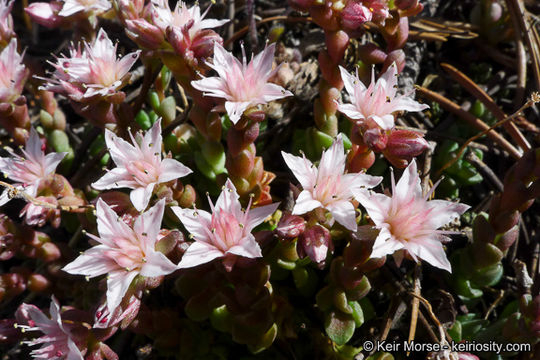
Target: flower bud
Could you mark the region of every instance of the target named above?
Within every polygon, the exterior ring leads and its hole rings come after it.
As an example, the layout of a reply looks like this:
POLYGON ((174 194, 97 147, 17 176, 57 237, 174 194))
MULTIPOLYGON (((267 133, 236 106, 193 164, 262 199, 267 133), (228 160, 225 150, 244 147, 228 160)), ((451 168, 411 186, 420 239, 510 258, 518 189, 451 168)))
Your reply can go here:
POLYGON ((388 137, 388 142, 383 152, 386 158, 396 167, 405 167, 412 159, 414 157, 419 155, 430 146, 424 138, 422 134, 407 130, 393 130, 388 137))
POLYGON ((47 278, 46 279, 43 275, 37 274, 33 274, 28 277, 28 280, 27 285, 29 290, 33 292, 42 292, 48 288, 50 284, 50 283, 47 278))
POLYGON ((50 3, 40 2, 33 3, 26 7, 25 10, 32 20, 37 23, 41 25, 49 28, 53 28, 62 25, 63 19, 58 14, 62 9, 63 3, 55 1, 50 3))
POLYGON ((60 258, 61 257, 61 253, 59 249, 54 243, 50 242, 45 242, 39 249, 39 256, 43 261, 47 262, 51 262, 56 260, 60 258))
POLYGON ((378 127, 373 128, 369 129, 364 132, 363 139, 366 145, 373 150, 378 152, 383 151, 387 147, 387 143, 389 140, 387 134, 382 129, 378 127))
POLYGON ((197 32, 191 40, 190 49, 193 53, 194 57, 198 59, 205 59, 210 57, 213 55, 214 43, 216 42, 222 45, 223 41, 222 37, 214 31, 209 29, 205 29, 197 32))
POLYGON ((330 231, 325 227, 318 225, 314 225, 314 226, 307 228, 303 233, 299 239, 299 248, 298 250, 301 256, 308 256, 314 263, 320 264, 324 262, 327 256, 328 250, 333 247, 330 231))
POLYGON ((342 24, 347 28, 354 30, 360 27, 365 22, 371 21, 373 15, 372 12, 359 1, 348 1, 346 5, 341 14, 342 24))
MULTIPOLYGON (((25 206, 21 212, 20 216, 25 216, 25 221, 28 225, 41 227, 44 226, 47 221, 50 221, 53 227, 57 228, 60 226, 61 218, 60 219, 61 213, 59 209, 42 206, 34 204, 30 202, 25 206)), ((57 201, 55 197, 49 196, 44 197, 40 195, 37 200, 55 205, 57 205, 57 201)))
POLYGON ((287 239, 293 239, 299 236, 304 232, 305 228, 305 221, 302 217, 288 213, 284 213, 279 222, 276 229, 277 234, 282 238, 287 239))
POLYGON ((157 27, 151 24, 147 21, 143 19, 136 19, 132 20, 126 20, 126 28, 128 36, 141 46, 147 49, 158 49, 164 41, 164 37, 162 31, 157 27))

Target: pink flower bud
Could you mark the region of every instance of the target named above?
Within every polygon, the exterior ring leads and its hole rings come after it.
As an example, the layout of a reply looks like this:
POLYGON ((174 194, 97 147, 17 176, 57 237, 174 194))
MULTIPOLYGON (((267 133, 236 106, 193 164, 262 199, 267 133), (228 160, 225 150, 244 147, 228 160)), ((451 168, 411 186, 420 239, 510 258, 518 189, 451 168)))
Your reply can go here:
POLYGON ((164 40, 164 36, 161 30, 157 27, 151 24, 147 21, 143 19, 135 19, 133 20, 126 20, 127 33, 131 38, 141 46, 148 49, 156 49, 160 47, 164 40))
POLYGON ((316 225, 306 229, 300 238, 298 251, 300 256, 304 257, 307 256, 315 263, 320 264, 324 262, 327 256, 328 250, 333 250, 333 245, 330 233, 328 229, 320 225, 316 225))
POLYGON ((50 242, 45 242, 39 249, 39 256, 43 261, 47 262, 51 262, 60 258, 61 254, 61 253, 59 249, 54 243, 50 242))
POLYGON ((39 2, 30 4, 25 10, 32 20, 41 25, 49 28, 53 28, 61 25, 63 18, 57 14, 62 10, 63 4, 60 2, 54 1, 50 3, 39 2))
MULTIPOLYGON (((21 217, 25 216, 25 221, 28 225, 41 227, 44 226, 47 221, 50 221, 53 227, 57 228, 60 226, 61 218, 60 219, 61 212, 59 209, 43 206, 37 205, 33 203, 28 203, 23 209, 20 214, 21 217)), ((41 196, 36 198, 37 200, 54 205, 57 205, 57 201, 55 197, 49 196, 41 196)))
POLYGON ((424 138, 422 134, 407 130, 393 130, 388 137, 388 142, 383 155, 397 167, 405 167, 412 159, 414 157, 419 155, 430 146, 424 138))
POLYGON ((369 129, 364 132, 364 138, 363 136, 364 141, 369 147, 375 151, 380 152, 384 150, 387 146, 388 141, 388 137, 385 131, 378 127, 373 128, 369 129))
POLYGON ((50 284, 50 283, 47 278, 46 279, 43 275, 37 274, 33 274, 28 277, 28 281, 27 284, 30 291, 35 292, 42 292, 48 288, 50 284))
POLYGON ((341 14, 342 22, 343 25, 348 28, 354 30, 360 27, 362 24, 371 20, 373 16, 372 12, 360 1, 348 1, 346 5, 341 14))
POLYGON ((292 215, 289 213, 284 213, 280 220, 276 229, 277 234, 281 237, 287 239, 293 239, 299 236, 304 232, 305 228, 305 220, 301 217, 296 215, 292 215))
POLYGON ((95 314, 94 323, 94 328, 101 329, 109 328, 121 323, 121 328, 126 328, 134 319, 138 313, 141 303, 140 299, 134 295, 126 296, 119 306, 114 309, 112 316, 107 307, 107 303, 105 302, 99 307, 95 314))
POLYGON ((193 36, 191 40, 190 49, 193 53, 195 58, 200 59, 205 59, 213 55, 214 43, 223 44, 223 40, 221 36, 214 31, 209 29, 199 31, 193 36))
POLYGON ((119 16, 124 19, 132 19, 130 20, 138 19, 144 9, 145 0, 118 0, 117 3, 118 4, 119 16))
POLYGON ((490 22, 494 23, 498 21, 499 21, 502 16, 503 12, 503 8, 502 7, 497 1, 493 1, 489 6, 487 15, 490 22))

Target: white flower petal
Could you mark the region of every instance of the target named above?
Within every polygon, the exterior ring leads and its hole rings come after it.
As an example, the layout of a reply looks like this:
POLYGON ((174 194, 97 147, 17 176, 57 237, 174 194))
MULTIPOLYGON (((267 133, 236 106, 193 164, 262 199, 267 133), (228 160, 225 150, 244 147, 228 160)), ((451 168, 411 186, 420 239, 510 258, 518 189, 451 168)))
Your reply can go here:
POLYGON ((146 263, 144 263, 140 271, 140 276, 150 277, 154 277, 167 275, 177 270, 177 265, 173 264, 162 252, 152 251, 146 254, 146 263))
POLYGON ((95 182, 91 184, 93 188, 99 190, 104 190, 116 188, 128 188, 132 189, 139 186, 137 182, 133 180, 133 178, 124 167, 118 167, 109 171, 99 179, 95 182))
POLYGON ((211 221, 211 215, 207 212, 202 210, 188 209, 183 209, 177 206, 172 206, 171 208, 172 210, 192 236, 193 236, 194 240, 209 243, 211 243, 211 240, 208 235, 210 225, 211 221))
POLYGON ((145 187, 141 187, 134 189, 130 192, 130 199, 135 208, 139 211, 144 211, 148 205, 152 195, 155 184, 151 183, 145 187))
POLYGON ((123 268, 122 270, 110 272, 107 279, 107 290, 106 294, 107 300, 107 306, 109 313, 113 314, 115 309, 119 306, 130 285, 134 278, 138 275, 138 271, 127 271, 123 268))
POLYGON ((317 175, 317 170, 310 161, 305 156, 299 157, 282 151, 281 153, 287 165, 291 170, 297 179, 304 189, 309 189, 313 187, 316 183, 317 175))
POLYGON ((173 159, 167 159, 162 159, 161 166, 161 173, 159 177, 159 182, 161 183, 170 181, 175 179, 180 178, 192 173, 192 170, 178 161, 173 159))
POLYGON ((63 271, 75 275, 84 275, 90 277, 94 277, 106 274, 119 268, 117 264, 112 260, 104 256, 103 252, 111 249, 107 246, 103 245, 99 245, 89 249, 79 256, 73 261, 62 268, 63 271))
POLYGON ((244 239, 241 244, 234 246, 227 250, 227 253, 245 257, 248 258, 255 258, 262 257, 262 253, 259 245, 256 241, 253 235, 249 235, 248 238, 244 239))
POLYGON ((318 201, 313 199, 311 194, 309 191, 303 190, 299 195, 294 206, 292 214, 295 215, 299 215, 304 214, 314 209, 320 207, 324 206, 318 201))
POLYGON ((353 204, 349 201, 337 201, 332 204, 326 206, 336 221, 349 230, 356 231, 357 227, 356 218, 356 213, 353 204))
POLYGON ((209 244, 202 242, 193 242, 183 256, 180 263, 178 264, 178 268, 188 268, 193 267, 210 262, 217 258, 223 257, 224 256, 223 252, 222 252, 215 247, 209 244))

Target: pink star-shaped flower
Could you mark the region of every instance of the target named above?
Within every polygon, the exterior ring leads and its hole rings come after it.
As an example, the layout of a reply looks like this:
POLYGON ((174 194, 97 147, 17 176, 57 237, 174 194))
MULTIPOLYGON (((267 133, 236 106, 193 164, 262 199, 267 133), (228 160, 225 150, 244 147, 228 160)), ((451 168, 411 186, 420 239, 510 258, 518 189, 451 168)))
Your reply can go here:
POLYGON ((161 155, 162 143, 161 128, 160 121, 156 121, 152 128, 143 136, 138 132, 135 138, 131 135, 132 144, 130 144, 107 129, 105 131, 105 140, 111 156, 117 166, 91 185, 96 189, 101 190, 117 188, 128 188, 133 189, 130 194, 130 198, 135 208, 139 211, 143 211, 148 205, 155 186, 190 174, 192 171, 177 160, 167 158, 163 160, 161 155))
POLYGON ((156 244, 161 226, 165 205, 165 200, 163 199, 136 219, 132 228, 122 221, 118 216, 103 200, 99 199, 97 203, 97 222, 99 237, 89 234, 88 236, 99 243, 82 254, 73 261, 65 266, 62 270, 74 275, 84 275, 90 278, 107 274, 107 308, 111 315, 122 300, 132 282, 137 276, 154 277, 170 274, 176 270, 176 266, 162 253, 154 249, 156 244))
POLYGON ((17 51, 17 41, 14 37, 9 43, 8 46, 3 49, 0 54, 0 103, 11 102, 17 99, 21 95, 26 79, 28 75, 28 71, 22 61, 23 55, 20 55, 17 51))
POLYGON ((327 209, 336 221, 351 231, 355 231, 357 227, 355 209, 351 201, 353 197, 353 190, 360 191, 365 188, 370 188, 377 185, 382 181, 382 177, 376 177, 360 173, 345 173, 345 165, 346 157, 342 138, 340 134, 329 149, 323 152, 319 165, 315 167, 305 156, 299 157, 283 152, 282 155, 285 161, 303 188, 297 199, 292 214, 297 215, 303 214, 320 207, 327 209))
POLYGON ((215 205, 209 200, 212 209, 212 213, 197 209, 182 209, 178 207, 171 208, 195 240, 184 254, 178 268, 188 268, 207 263, 217 258, 224 258, 224 265, 230 270, 238 257, 255 258, 263 256, 259 246, 251 232, 254 227, 261 223, 278 208, 279 203, 250 209, 251 202, 246 211, 242 209, 236 189, 231 181, 228 179, 215 205))
POLYGON ((394 113, 398 111, 411 111, 415 112, 430 108, 427 105, 418 103, 409 96, 397 95, 397 67, 394 62, 383 75, 376 82, 373 68, 371 82, 368 88, 359 80, 357 73, 354 77, 347 70, 340 66, 340 71, 345 88, 351 99, 351 103, 345 104, 338 104, 338 110, 351 119, 356 121, 357 125, 369 124, 370 120, 384 130, 391 130, 394 126, 394 113))
POLYGON ((167 28, 171 27, 175 30, 181 32, 184 27, 189 26, 189 33, 191 38, 200 30, 218 27, 228 22, 230 20, 205 19, 208 9, 201 15, 200 7, 196 4, 189 8, 187 4, 181 1, 177 2, 174 12, 170 9, 168 0, 152 0, 150 13, 154 24, 161 30, 163 34, 167 34, 167 28))
POLYGON ((70 57, 63 56, 57 59, 57 64, 52 64, 55 68, 52 79, 44 79, 49 81, 41 88, 62 94, 77 102, 86 101, 92 98, 99 97, 107 98, 118 94, 121 88, 127 84, 130 76, 129 71, 140 55, 140 49, 119 59, 117 57, 117 45, 113 44, 104 30, 100 29, 94 41, 90 44, 85 42, 83 50, 74 47, 70 48, 70 57))
POLYGON ((52 295, 52 300, 50 306, 50 319, 36 306, 23 303, 19 308, 17 312, 19 317, 23 317, 30 320, 31 326, 21 325, 16 325, 26 331, 41 331, 44 335, 34 340, 25 342, 28 346, 43 345, 38 349, 34 350, 29 354, 35 359, 40 359, 44 360, 51 359, 83 360, 83 356, 74 341, 70 332, 66 326, 62 321, 60 313, 60 307, 56 298, 52 295))
POLYGON ((427 200, 434 189, 433 187, 427 195, 423 196, 415 159, 405 170, 402 176, 396 185, 392 174, 392 197, 382 194, 353 191, 355 198, 364 206, 375 225, 380 231, 375 241, 371 257, 380 258, 393 253, 398 265, 402 261, 405 250, 416 261, 421 258, 434 266, 442 269, 451 272, 451 266, 443 249, 442 242, 451 241, 447 236, 448 232, 436 230, 457 218, 468 209, 468 205, 441 200, 427 200))
MULTIPOLYGON (((61 161, 65 157, 66 153, 52 153, 45 155, 42 149, 42 143, 36 131, 31 127, 29 138, 27 139, 25 149, 22 149, 24 157, 19 156, 11 151, 11 158, 4 158, 0 157, 0 168, 4 175, 15 182, 13 185, 18 189, 23 191, 29 195, 34 197, 37 195, 39 187, 42 181, 54 174, 56 168, 61 161)), ((7 189, 0 196, 0 206, 5 204, 10 200, 7 189)))
POLYGON ((213 64, 207 64, 218 73, 218 77, 208 77, 191 82, 192 86, 206 95, 225 99, 224 107, 231 121, 235 124, 239 121, 244 111, 252 107, 289 96, 294 95, 277 84, 269 83, 268 79, 274 75, 278 68, 272 70, 275 48, 275 44, 266 47, 264 51, 257 55, 248 63, 244 53, 242 63, 223 48, 219 43, 215 42, 213 64))

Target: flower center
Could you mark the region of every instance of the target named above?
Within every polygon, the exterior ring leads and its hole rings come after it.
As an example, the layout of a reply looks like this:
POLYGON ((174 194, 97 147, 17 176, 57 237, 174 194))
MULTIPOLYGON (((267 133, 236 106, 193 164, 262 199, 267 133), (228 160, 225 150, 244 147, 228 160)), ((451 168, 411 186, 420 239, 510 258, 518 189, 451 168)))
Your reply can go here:
POLYGON ((388 229, 397 240, 404 241, 410 241, 422 234, 422 229, 426 219, 426 213, 418 210, 414 204, 406 204, 406 206, 401 206, 397 212, 389 214, 389 215, 386 221, 389 227, 388 229))
POLYGON ((119 74, 118 74, 116 66, 115 67, 116 61, 112 65, 110 59, 94 58, 92 62, 93 72, 96 77, 94 83, 102 85, 106 87, 113 85, 118 79, 119 74))
POLYGON ((112 249, 105 252, 105 255, 118 264, 118 266, 127 270, 128 271, 138 268, 140 268, 145 261, 145 254, 139 245, 128 239, 120 237, 114 239, 114 242, 117 247, 116 249, 112 249))
POLYGON ((314 188, 314 198, 319 201, 325 206, 329 205, 334 202, 340 199, 340 193, 341 177, 338 173, 327 178, 320 182, 318 181, 314 188))
POLYGON ((132 176, 135 181, 141 185, 145 186, 151 183, 157 182, 159 177, 159 173, 154 165, 147 161, 143 160, 136 160, 138 161, 133 161, 125 165, 125 167, 132 176))
POLYGON ((212 227, 211 231, 214 238, 216 240, 215 243, 221 250, 226 251, 237 244, 244 237, 244 224, 240 223, 236 217, 232 214, 221 210, 212 217, 212 227))

